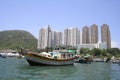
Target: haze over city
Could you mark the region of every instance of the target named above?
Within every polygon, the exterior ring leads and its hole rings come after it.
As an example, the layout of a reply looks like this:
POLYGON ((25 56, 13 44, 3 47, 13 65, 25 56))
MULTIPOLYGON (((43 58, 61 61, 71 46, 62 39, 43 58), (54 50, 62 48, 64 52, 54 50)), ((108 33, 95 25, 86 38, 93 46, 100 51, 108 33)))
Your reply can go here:
POLYGON ((119 13, 120 15, 120 9, 119 4, 120 6, 120 1, 118 0, 114 1, 116 0, 79 0, 0 0, 0 31, 7 30, 15 30, 17 29, 29 31, 31 33, 37 38, 38 38, 38 34, 40 29, 43 27, 47 27, 47 25, 50 25, 51 28, 56 30, 59 31, 63 32, 65 28, 74 27, 75 27, 79 28, 82 33, 82 28, 83 26, 87 26, 89 27, 93 24, 94 24, 98 25, 99 29, 99 41, 100 39, 100 29, 103 24, 105 24, 109 25, 110 30, 111 34, 111 39, 112 47, 119 47, 120 49, 120 38, 118 37, 120 28, 119 29, 120 22, 119 24, 120 18, 119 13))

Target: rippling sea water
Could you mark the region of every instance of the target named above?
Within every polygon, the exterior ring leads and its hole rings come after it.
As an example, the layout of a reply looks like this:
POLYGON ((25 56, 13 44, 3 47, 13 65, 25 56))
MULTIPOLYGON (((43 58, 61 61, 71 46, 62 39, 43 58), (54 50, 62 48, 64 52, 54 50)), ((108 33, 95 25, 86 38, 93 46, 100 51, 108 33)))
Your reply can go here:
POLYGON ((83 64, 75 63, 74 65, 66 66, 31 66, 27 63, 25 59, 21 59, 15 58, 9 57, 11 58, 0 58, 0 80, 120 80, 120 66, 118 64, 102 63, 96 63, 94 62, 90 64, 83 64))

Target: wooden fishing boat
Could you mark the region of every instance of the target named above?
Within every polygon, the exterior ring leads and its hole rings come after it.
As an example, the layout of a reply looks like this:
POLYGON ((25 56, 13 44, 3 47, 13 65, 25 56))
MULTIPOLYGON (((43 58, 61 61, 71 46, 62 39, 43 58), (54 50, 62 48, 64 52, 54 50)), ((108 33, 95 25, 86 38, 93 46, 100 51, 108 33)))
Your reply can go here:
POLYGON ((24 55, 28 63, 33 66, 37 65, 42 66, 46 65, 51 66, 58 66, 69 65, 73 65, 74 63, 74 58, 73 53, 67 53, 69 52, 65 53, 59 53, 59 56, 54 56, 53 58, 53 53, 56 53, 54 52, 48 53, 42 54, 44 53, 37 53, 29 51, 25 51, 27 52, 24 52, 24 55))

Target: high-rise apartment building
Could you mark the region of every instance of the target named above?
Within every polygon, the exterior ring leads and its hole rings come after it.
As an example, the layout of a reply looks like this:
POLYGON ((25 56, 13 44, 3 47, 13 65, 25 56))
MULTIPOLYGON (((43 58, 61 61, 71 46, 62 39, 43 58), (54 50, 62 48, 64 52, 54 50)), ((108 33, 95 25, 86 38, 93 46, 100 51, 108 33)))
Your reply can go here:
POLYGON ((45 41, 45 35, 46 29, 42 28, 41 28, 39 32, 39 36, 38 43, 38 49, 40 49, 46 46, 45 41))
POLYGON ((98 26, 95 24, 93 24, 90 28, 90 43, 93 44, 98 42, 98 26))
POLYGON ((53 38, 54 36, 53 42, 54 46, 59 46, 63 45, 63 33, 61 32, 54 31, 54 35, 53 38))
MULTIPOLYGON (((64 29, 64 37, 62 32, 58 32, 54 30, 55 31, 51 30, 51 29, 49 25, 48 26, 47 28, 41 28, 39 32, 38 47, 38 49, 44 49, 46 47, 51 47, 64 45, 69 46, 69 45, 71 46, 75 46, 75 47, 79 44, 87 45, 88 44, 97 44, 98 42, 98 26, 95 24, 94 24, 90 26, 90 28, 86 26, 85 25, 82 29, 82 30, 81 34, 79 29, 74 27, 73 29, 73 27, 71 28, 64 29), (64 39, 64 44, 63 42, 64 39)), ((103 24, 101 27, 101 41, 102 43, 106 43, 107 47, 107 48, 111 48, 111 39, 109 27, 107 24, 103 24)))
POLYGON ((106 42, 107 44, 107 48, 111 48, 111 37, 109 27, 107 24, 103 24, 101 27, 101 42, 106 42))
POLYGON ((64 29, 64 45, 70 45, 68 44, 69 36, 68 34, 70 33, 68 33, 69 29, 64 29))
POLYGON ((70 35, 72 35, 71 39, 72 43, 72 46, 77 46, 77 44, 80 44, 80 30, 77 28, 72 28, 72 32, 71 30, 72 34, 70 35))
POLYGON ((82 44, 89 44, 90 43, 89 34, 89 28, 86 26, 85 25, 82 29, 82 44))
POLYGON ((38 49, 43 49, 47 47, 61 46, 63 43, 63 33, 61 32, 59 32, 51 30, 50 25, 49 27, 49 24, 47 28, 41 28, 39 32, 38 46, 38 49))
POLYGON ((78 44, 80 44, 80 30, 77 28, 66 28, 68 29, 64 29, 64 45, 68 45, 75 46, 78 44))
POLYGON ((48 24, 48 28, 41 28, 39 32, 38 46, 38 49, 44 49, 46 47, 51 47, 52 45, 52 32, 49 25, 48 24))

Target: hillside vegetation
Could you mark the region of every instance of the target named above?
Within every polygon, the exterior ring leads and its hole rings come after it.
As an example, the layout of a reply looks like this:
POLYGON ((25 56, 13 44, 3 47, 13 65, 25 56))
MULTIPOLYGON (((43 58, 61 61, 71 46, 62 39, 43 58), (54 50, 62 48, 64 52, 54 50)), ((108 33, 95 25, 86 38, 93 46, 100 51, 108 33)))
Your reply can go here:
POLYGON ((0 31, 0 49, 20 49, 21 47, 29 49, 36 49, 37 45, 37 39, 30 33, 26 31, 20 30, 8 30, 4 31, 0 31))

